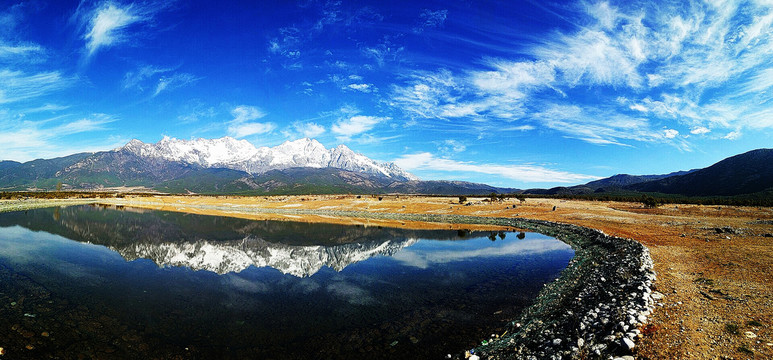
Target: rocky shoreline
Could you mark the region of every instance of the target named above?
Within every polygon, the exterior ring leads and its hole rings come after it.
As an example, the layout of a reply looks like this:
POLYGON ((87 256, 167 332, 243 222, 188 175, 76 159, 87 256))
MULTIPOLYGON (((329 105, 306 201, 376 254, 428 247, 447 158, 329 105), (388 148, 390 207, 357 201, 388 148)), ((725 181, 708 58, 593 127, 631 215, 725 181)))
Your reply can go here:
MULTIPOLYGON (((575 256, 557 280, 546 285, 530 307, 524 310, 520 317, 510 322, 510 328, 504 335, 481 340, 481 346, 469 350, 448 349, 457 353, 450 358, 517 359, 631 359, 636 342, 656 303, 651 287, 656 277, 648 248, 633 240, 609 236, 598 230, 567 224, 522 218, 485 217, 458 215, 381 213, 362 211, 283 209, 240 207, 237 211, 241 213, 264 213, 294 215, 313 215, 427 222, 508 226, 536 232, 554 237, 569 244, 575 250, 575 256)), ((189 205, 185 207, 233 212, 233 206, 189 205)), ((120 202, 128 206, 133 204, 120 202)))

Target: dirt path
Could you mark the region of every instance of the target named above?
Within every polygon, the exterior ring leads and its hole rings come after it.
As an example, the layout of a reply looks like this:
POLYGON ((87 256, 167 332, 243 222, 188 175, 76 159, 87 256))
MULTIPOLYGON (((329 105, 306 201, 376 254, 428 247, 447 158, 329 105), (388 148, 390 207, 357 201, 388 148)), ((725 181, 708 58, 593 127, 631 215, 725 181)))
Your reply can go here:
POLYGON ((440 198, 399 196, 370 197, 372 196, 330 196, 258 197, 159 197, 114 199, 113 204, 177 211, 256 218, 268 218, 292 221, 351 223, 419 228, 457 228, 447 224, 358 219, 339 219, 326 216, 260 215, 248 210, 259 208, 326 210, 353 210, 392 213, 522 217, 568 223, 599 229, 611 235, 635 239, 649 247, 658 275, 655 289, 664 295, 637 345, 636 357, 644 359, 773 359, 773 219, 773 208, 684 205, 669 205, 654 209, 644 209, 641 204, 547 199, 529 199, 522 203, 516 200, 490 203, 480 198, 468 198, 469 206, 460 205, 456 197, 440 198), (200 209, 203 206, 229 207, 229 211, 200 209))

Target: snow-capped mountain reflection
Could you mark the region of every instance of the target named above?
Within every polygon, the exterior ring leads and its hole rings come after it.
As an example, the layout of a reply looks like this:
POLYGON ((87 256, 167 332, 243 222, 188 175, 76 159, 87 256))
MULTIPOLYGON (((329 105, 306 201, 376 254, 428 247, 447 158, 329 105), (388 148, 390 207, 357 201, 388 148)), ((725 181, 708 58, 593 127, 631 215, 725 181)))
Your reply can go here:
POLYGON ((143 258, 152 260, 160 266, 182 266, 197 270, 206 270, 222 274, 242 271, 250 266, 274 268, 285 274, 301 277, 307 277, 316 273, 324 266, 340 271, 349 265, 379 255, 390 256, 418 241, 414 239, 394 241, 355 243, 327 246, 295 246, 269 242, 257 237, 251 236, 239 241, 216 242, 204 240, 181 243, 139 243, 120 248, 112 248, 128 260, 133 260, 143 258))
POLYGON ((43 231, 76 241, 103 246, 118 253, 128 261, 148 258, 160 267, 185 267, 195 270, 204 270, 221 274, 241 272, 250 267, 271 267, 283 273, 299 277, 309 277, 326 267, 339 271, 352 264, 378 256, 388 256, 401 265, 424 269, 431 265, 485 258, 518 255, 532 255, 570 248, 562 242, 532 241, 535 234, 526 239, 522 236, 515 236, 518 240, 501 241, 508 235, 503 232, 495 233, 487 231, 417 230, 348 225, 243 219, 159 211, 134 211, 127 208, 115 208, 97 205, 43 209, 27 212, 6 213, 0 219, 0 227, 20 225, 34 231, 43 231), (486 239, 482 242, 460 240, 486 239))

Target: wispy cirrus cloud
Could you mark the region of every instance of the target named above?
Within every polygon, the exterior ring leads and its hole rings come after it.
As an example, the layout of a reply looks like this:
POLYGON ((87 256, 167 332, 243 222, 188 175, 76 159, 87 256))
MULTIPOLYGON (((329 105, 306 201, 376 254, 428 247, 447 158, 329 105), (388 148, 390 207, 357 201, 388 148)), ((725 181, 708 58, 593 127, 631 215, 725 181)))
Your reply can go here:
POLYGON ((144 91, 148 88, 155 88, 151 97, 155 97, 165 91, 169 91, 191 85, 202 79, 190 73, 180 72, 174 72, 175 68, 162 67, 150 65, 145 65, 126 73, 122 81, 122 85, 124 89, 135 89, 140 91, 144 91))
POLYGON ((675 145, 681 149, 689 149, 688 137, 692 129, 727 129, 736 134, 738 128, 773 128, 767 109, 773 98, 773 74, 770 61, 773 56, 773 7, 759 2, 737 2, 705 3, 696 1, 638 5, 600 1, 576 7, 573 28, 545 34, 532 44, 524 47, 520 58, 481 58, 480 65, 455 72, 443 69, 434 72, 416 71, 406 77, 404 83, 392 86, 389 103, 411 118, 410 124, 464 119, 510 127, 513 121, 548 129, 592 144, 630 146, 637 143, 661 142, 675 145))
POLYGON ((85 60, 89 59, 102 49, 131 42, 136 36, 132 33, 139 25, 151 23, 156 14, 170 7, 174 2, 161 1, 125 4, 115 1, 108 0, 93 4, 82 2, 73 16, 74 20, 78 22, 82 31, 82 38, 85 42, 85 60))
POLYGON ((164 91, 168 91, 187 86, 195 83, 201 79, 201 78, 188 73, 176 73, 169 76, 162 76, 158 81, 153 97, 157 96, 164 91))
POLYGON ((133 24, 149 20, 148 16, 144 16, 132 5, 124 6, 111 2, 106 2, 94 10, 89 20, 89 30, 82 36, 86 43, 87 55, 90 57, 101 48, 111 46, 126 41, 127 36, 125 33, 126 28, 133 24))
POLYGON ((345 89, 362 92, 365 93, 369 93, 377 91, 377 88, 374 87, 373 84, 363 83, 354 83, 346 86, 345 89))
POLYGON ((411 154, 404 155, 393 161, 399 166, 409 171, 436 171, 454 173, 466 172, 499 176, 523 182, 564 183, 575 183, 597 179, 600 177, 554 170, 534 165, 509 165, 466 162, 437 157, 428 151, 411 154))
MULTIPOLYGON (((0 114, 0 141, 3 145, 2 158, 20 161, 26 161, 39 158, 68 155, 79 152, 110 148, 106 146, 101 147, 81 141, 74 142, 66 136, 71 135, 109 130, 108 124, 116 121, 116 119, 106 114, 95 114, 74 120, 67 120, 72 116, 63 116, 37 121, 10 119, 6 115, 0 114)), ((115 145, 108 137, 108 145, 115 145)), ((101 136, 97 142, 106 140, 101 136)))
POLYGON ((296 135, 300 135, 300 137, 311 138, 315 138, 325 133, 326 131, 325 127, 314 122, 295 122, 290 126, 291 130, 285 133, 285 137, 298 137, 296 135))
POLYGON ((136 70, 126 72, 122 81, 122 85, 124 89, 137 89, 141 91, 144 91, 146 81, 154 77, 158 74, 162 74, 174 70, 171 68, 167 68, 150 65, 139 66, 136 70))
POLYGON ((254 121, 267 115, 257 107, 245 105, 240 105, 231 110, 231 114, 235 118, 227 123, 227 130, 230 135, 236 138, 269 133, 276 129, 276 125, 270 122, 263 123, 254 121))
POLYGON ((43 72, 31 74, 16 70, 0 69, 0 104, 12 103, 42 96, 50 93, 67 89, 77 81, 77 77, 63 75, 58 71, 43 72))
MULTIPOLYGON (((673 142, 677 134, 672 131, 664 132, 663 130, 654 128, 647 118, 627 115, 618 112, 613 109, 605 109, 572 105, 563 105, 553 104, 542 111, 533 113, 530 116, 543 126, 563 134, 568 137, 599 145, 613 145, 630 146, 625 141, 652 142, 673 142)), ((674 144, 686 150, 690 148, 683 141, 674 144)))
POLYGON ((359 135, 371 130, 378 124, 391 119, 388 117, 381 117, 360 115, 357 115, 340 119, 331 126, 331 131, 339 136, 339 139, 344 140, 350 139, 354 136, 359 135))
POLYGON ((413 27, 412 31, 416 34, 420 34, 426 30, 429 29, 439 28, 442 27, 448 15, 448 10, 436 10, 424 9, 419 16, 417 24, 413 27))
POLYGON ((39 45, 30 43, 22 44, 17 44, 13 45, 4 43, 0 39, 0 59, 6 58, 17 57, 23 57, 28 58, 33 55, 43 53, 44 49, 39 45))

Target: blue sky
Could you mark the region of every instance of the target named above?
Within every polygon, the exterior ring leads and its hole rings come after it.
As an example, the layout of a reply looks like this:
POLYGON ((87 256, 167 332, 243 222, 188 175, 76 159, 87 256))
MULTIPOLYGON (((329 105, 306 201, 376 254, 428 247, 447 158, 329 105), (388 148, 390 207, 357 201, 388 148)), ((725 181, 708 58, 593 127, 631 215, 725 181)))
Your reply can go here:
POLYGON ((504 1, 297 1, 29 1, 4 2, 0 7, 0 158, 21 161, 116 148, 134 138, 153 143, 166 136, 184 139, 230 136, 250 141, 257 146, 273 146, 302 137, 313 137, 329 147, 342 143, 373 159, 394 162, 424 179, 464 180, 521 188, 573 185, 619 173, 654 174, 707 166, 726 157, 773 144, 773 4, 769 1, 582 2, 504 1))

